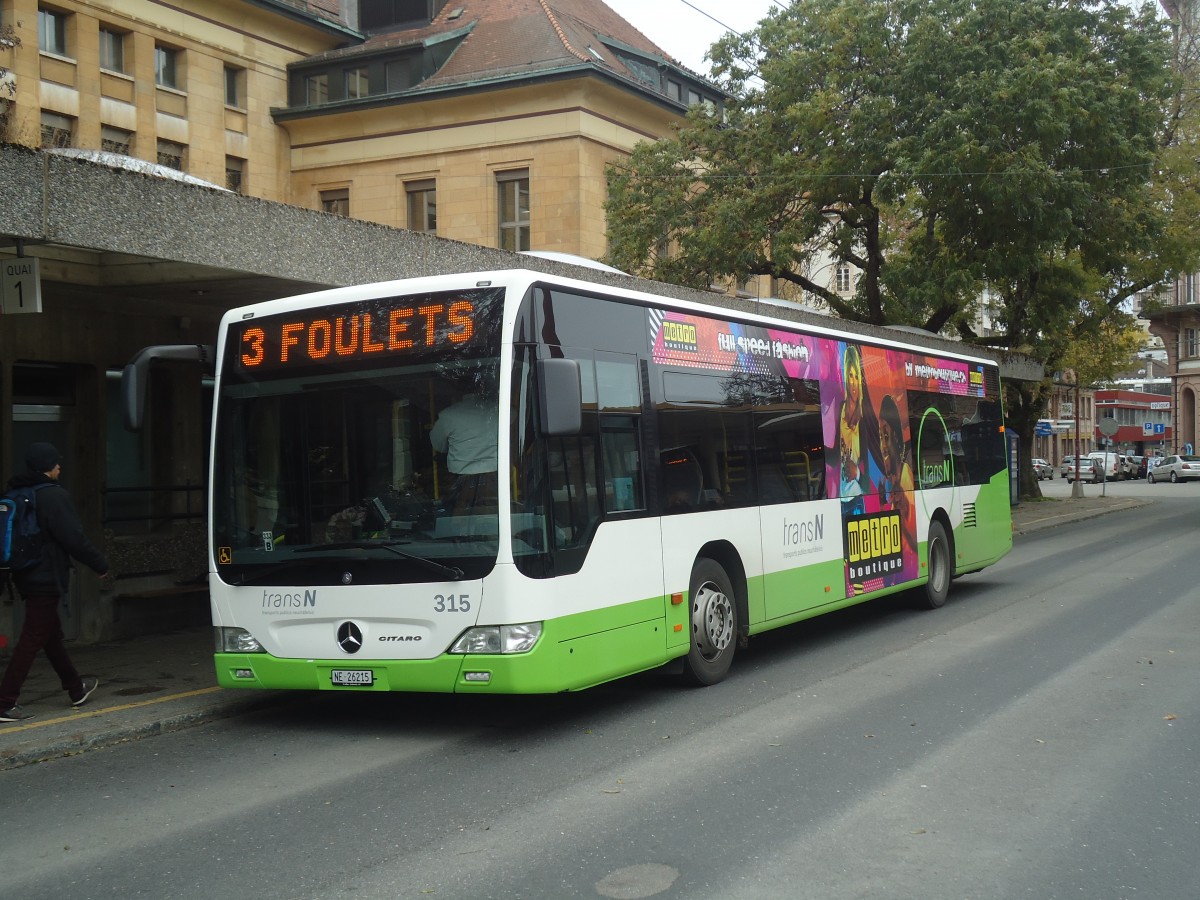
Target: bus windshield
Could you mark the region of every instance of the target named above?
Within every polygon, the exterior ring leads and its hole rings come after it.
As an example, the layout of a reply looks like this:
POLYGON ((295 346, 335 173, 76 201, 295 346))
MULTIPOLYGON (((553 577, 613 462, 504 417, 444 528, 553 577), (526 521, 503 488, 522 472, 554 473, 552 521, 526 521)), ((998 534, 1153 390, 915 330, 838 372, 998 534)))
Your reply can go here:
POLYGON ((443 296, 393 297, 234 324, 227 336, 217 403, 212 521, 214 553, 220 578, 232 584, 346 584, 442 581, 481 577, 494 567, 498 544, 496 453, 498 437, 499 319, 503 291, 486 289, 443 296))

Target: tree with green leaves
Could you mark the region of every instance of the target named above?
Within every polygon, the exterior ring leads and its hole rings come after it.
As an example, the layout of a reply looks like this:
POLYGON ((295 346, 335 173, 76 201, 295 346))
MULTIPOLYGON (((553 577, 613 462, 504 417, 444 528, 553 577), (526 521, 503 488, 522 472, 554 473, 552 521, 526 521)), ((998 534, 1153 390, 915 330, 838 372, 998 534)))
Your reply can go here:
MULTIPOLYGON (((672 138, 638 147, 628 160, 611 166, 608 207, 611 263, 655 278, 703 287, 723 277, 767 275, 796 285, 845 318, 878 324, 907 324, 955 334, 974 344, 1034 356, 1055 372, 1065 348, 1141 286, 1152 285, 1196 256, 1195 226, 1181 227, 1167 196, 1161 155, 1171 143, 1172 100, 1179 95, 1171 66, 1172 34, 1150 4, 1137 13, 1114 0, 798 0, 773 12, 751 34, 729 36, 712 48, 713 74, 732 96, 723 116, 696 107, 672 138), (845 298, 809 271, 819 257, 854 266, 860 272, 855 296, 845 298), (998 330, 984 335, 974 329, 976 303, 985 292, 999 300, 998 330)), ((1046 385, 1010 384, 1008 413, 1029 452, 1046 385)), ((1183 196, 1196 176, 1172 169, 1174 196, 1183 196)))
MULTIPOLYGON (((12 24, 0 24, 0 52, 8 51, 21 45, 21 41, 12 24)), ((10 99, 16 96, 15 85, 8 77, 9 69, 0 63, 0 99, 10 99)))
MULTIPOLYGON (((4 65, 0 63, 0 140, 7 139, 11 103, 16 96, 16 84, 10 74, 10 70, 4 65)), ((6 51, 10 51, 22 43, 12 24, 0 24, 0 54, 7 55, 6 51)))

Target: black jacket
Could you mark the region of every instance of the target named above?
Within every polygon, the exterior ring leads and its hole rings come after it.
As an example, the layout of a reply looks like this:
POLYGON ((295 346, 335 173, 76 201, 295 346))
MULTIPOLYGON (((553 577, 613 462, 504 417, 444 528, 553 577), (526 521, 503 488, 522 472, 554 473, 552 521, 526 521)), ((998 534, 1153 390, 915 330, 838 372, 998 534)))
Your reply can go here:
POLYGON ((23 474, 12 477, 7 485, 9 489, 40 484, 51 485, 38 491, 35 496, 37 520, 43 536, 42 560, 31 569, 12 575, 16 586, 23 595, 60 595, 68 589, 72 557, 102 575, 109 570, 104 554, 87 539, 68 492, 45 474, 23 474))

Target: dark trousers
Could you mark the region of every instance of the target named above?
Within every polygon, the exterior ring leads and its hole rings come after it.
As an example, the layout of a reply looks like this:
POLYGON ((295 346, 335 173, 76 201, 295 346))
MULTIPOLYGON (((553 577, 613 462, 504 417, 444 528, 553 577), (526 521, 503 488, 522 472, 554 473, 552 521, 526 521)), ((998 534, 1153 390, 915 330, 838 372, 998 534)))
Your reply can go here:
POLYGON ((7 710, 16 704, 23 684, 31 669, 38 652, 43 650, 60 679, 62 687, 72 698, 82 694, 82 681, 66 650, 62 625, 58 613, 60 596, 33 595, 24 597, 26 612, 23 627, 0 685, 0 710, 7 710))

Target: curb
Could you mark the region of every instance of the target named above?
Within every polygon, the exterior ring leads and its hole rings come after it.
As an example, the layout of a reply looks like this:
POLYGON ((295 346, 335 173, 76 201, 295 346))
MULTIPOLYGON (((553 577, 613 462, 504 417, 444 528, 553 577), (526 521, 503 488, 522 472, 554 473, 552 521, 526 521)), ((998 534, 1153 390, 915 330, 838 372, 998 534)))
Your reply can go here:
POLYGON ((256 692, 243 697, 226 699, 150 720, 140 720, 89 731, 67 724, 67 733, 36 745, 0 752, 0 771, 18 768, 27 765, 70 756, 150 736, 183 730, 203 723, 254 711, 259 708, 277 704, 281 696, 275 692, 262 693, 256 692))
MULTIPOLYGON (((1108 514, 1149 505, 1155 501, 1132 498, 1124 498, 1115 501, 1110 505, 1089 505, 1081 509, 1068 509, 1061 512, 1055 512, 1036 518, 1032 517, 1019 527, 1014 523, 1014 535, 1023 535, 1059 525, 1091 519, 1108 514)), ((1080 503, 1080 501, 1054 501, 1058 503, 1080 503)))

